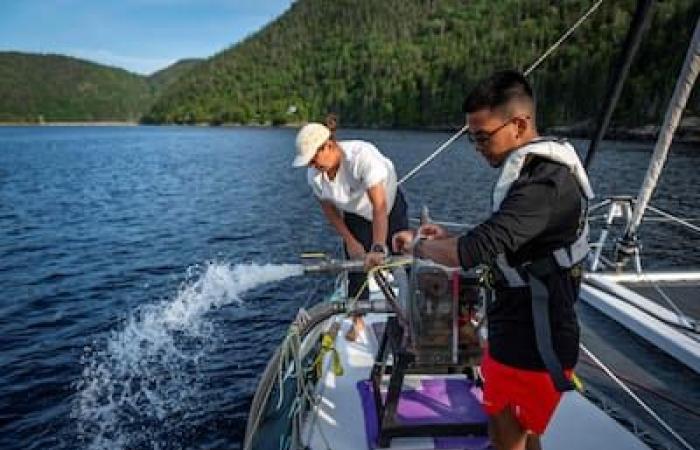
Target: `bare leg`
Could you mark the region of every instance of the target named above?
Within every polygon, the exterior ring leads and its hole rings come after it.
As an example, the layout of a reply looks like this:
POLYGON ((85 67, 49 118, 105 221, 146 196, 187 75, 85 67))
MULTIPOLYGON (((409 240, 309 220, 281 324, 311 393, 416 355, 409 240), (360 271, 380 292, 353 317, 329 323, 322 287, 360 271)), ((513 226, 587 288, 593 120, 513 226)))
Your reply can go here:
POLYGON ((506 407, 499 413, 493 416, 489 416, 489 434, 494 447, 498 450, 526 450, 527 433, 520 425, 513 413, 510 407, 506 407))
POLYGON ((532 433, 528 433, 527 436, 526 446, 526 450, 542 450, 541 444, 539 435, 532 433))
POLYGON ((355 341, 359 335, 362 330, 364 330, 365 326, 363 317, 360 313, 352 316, 353 320, 351 321, 353 322, 351 327, 348 331, 345 336, 346 340, 351 341, 355 341))

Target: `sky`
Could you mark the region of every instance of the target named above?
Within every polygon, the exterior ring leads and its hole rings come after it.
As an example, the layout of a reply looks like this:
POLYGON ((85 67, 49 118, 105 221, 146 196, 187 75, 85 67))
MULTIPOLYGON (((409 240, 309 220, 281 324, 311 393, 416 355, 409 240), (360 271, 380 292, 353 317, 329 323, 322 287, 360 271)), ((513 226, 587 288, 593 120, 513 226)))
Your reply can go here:
POLYGON ((184 58, 205 58, 229 47, 262 27, 288 9, 293 0, 0 0, 0 51, 16 51, 36 53, 56 53, 72 56, 126 69, 139 74, 150 74, 184 58))

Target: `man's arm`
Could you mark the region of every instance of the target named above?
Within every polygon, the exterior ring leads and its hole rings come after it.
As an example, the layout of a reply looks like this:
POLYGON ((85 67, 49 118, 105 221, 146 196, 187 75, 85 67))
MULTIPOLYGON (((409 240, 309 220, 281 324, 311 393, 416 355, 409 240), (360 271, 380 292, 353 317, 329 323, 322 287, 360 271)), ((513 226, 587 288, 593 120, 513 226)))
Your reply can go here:
POLYGON ((551 208, 556 207, 557 199, 556 185, 548 180, 543 180, 538 182, 514 185, 501 205, 500 209, 487 220, 459 238, 456 243, 455 250, 458 254, 459 264, 466 269, 482 264, 493 264, 497 255, 506 252, 515 252, 522 246, 543 232, 549 223, 551 208))
POLYGON ((367 190, 368 197, 372 206, 372 229, 373 243, 385 244, 387 240, 388 226, 387 199, 385 188, 382 183, 380 183, 371 187, 367 190))
POLYGON ((455 267, 461 265, 465 270, 480 264, 492 264, 499 253, 513 252, 544 231, 548 224, 551 210, 556 204, 556 186, 550 182, 546 180, 534 183, 514 185, 498 211, 486 221, 460 237, 446 236, 434 239, 423 240, 418 244, 416 255, 447 266, 455 267))
POLYGON ((416 246, 414 252, 415 255, 422 258, 429 259, 440 264, 451 267, 459 266, 460 262, 458 252, 458 237, 446 237, 446 238, 431 240, 421 240, 416 246))
POLYGON ((342 238, 347 246, 348 252, 351 258, 357 258, 362 257, 364 253, 364 249, 362 245, 353 235, 347 227, 343 220, 343 219, 336 207, 331 202, 323 200, 319 200, 323 212, 327 219, 342 238))

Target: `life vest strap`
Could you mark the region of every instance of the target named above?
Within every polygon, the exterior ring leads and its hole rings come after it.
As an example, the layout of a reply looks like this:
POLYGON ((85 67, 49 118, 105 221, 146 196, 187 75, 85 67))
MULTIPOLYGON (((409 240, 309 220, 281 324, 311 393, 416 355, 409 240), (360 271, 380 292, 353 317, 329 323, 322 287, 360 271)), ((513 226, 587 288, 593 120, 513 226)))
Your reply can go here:
POLYGON ((533 322, 535 331, 536 343, 539 353, 547 370, 548 371, 557 390, 563 392, 575 389, 574 385, 565 375, 561 364, 555 352, 551 335, 551 326, 549 314, 549 295, 547 287, 529 268, 529 285, 531 293, 533 322))

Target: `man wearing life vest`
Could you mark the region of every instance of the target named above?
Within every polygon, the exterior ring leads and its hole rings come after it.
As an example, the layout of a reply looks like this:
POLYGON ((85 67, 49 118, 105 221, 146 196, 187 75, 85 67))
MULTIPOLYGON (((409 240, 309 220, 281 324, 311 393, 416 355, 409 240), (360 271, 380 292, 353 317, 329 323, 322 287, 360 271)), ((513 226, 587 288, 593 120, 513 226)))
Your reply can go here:
POLYGON ((588 252, 586 217, 587 201, 594 197, 587 176, 572 146, 564 141, 538 136, 535 119, 535 103, 531 87, 523 75, 515 71, 496 72, 478 84, 464 102, 470 140, 492 167, 500 168, 500 175, 492 193, 492 214, 488 220, 460 236, 451 236, 442 227, 432 224, 424 225, 417 231, 403 231, 394 235, 393 244, 395 249, 451 266, 461 266, 466 270, 482 264, 491 267, 496 275, 495 300, 488 308, 488 343, 482 363, 484 383, 484 405, 489 417, 489 429, 492 442, 499 449, 540 449, 539 435, 544 432, 563 392, 571 389, 572 370, 578 358, 579 329, 574 308, 580 285, 580 264, 588 252), (414 241, 416 234, 424 239, 414 241))

